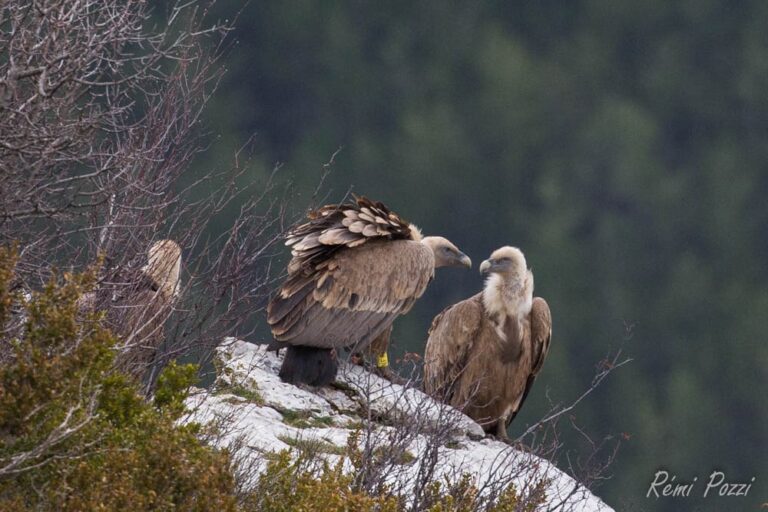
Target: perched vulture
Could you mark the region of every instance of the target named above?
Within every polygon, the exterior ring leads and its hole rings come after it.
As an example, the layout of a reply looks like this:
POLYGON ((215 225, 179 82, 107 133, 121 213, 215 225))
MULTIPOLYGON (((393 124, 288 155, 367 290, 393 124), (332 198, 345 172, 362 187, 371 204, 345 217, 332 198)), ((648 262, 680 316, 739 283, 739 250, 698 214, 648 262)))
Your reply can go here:
POLYGON ((174 240, 159 240, 149 248, 147 264, 140 269, 119 273, 114 283, 109 283, 105 290, 112 295, 101 302, 107 309, 107 321, 111 329, 122 338, 123 346, 117 357, 117 366, 140 381, 144 379, 147 371, 153 364, 157 351, 164 339, 164 325, 172 310, 172 306, 179 292, 181 261, 181 249, 174 240))
POLYGON ((424 386, 428 393, 462 410, 482 425, 485 430, 507 439, 507 428, 521 408, 544 361, 550 345, 552 324, 550 310, 545 300, 539 297, 533 298, 533 273, 527 269, 525 257, 519 249, 505 246, 493 252, 490 258, 482 263, 480 271, 488 277, 483 291, 448 308, 435 317, 430 328, 425 354, 424 386))
POLYGON ((352 202, 336 205, 328 205, 310 213, 307 222, 291 230, 285 243, 292 248, 292 258, 288 266, 288 276, 277 294, 268 305, 267 318, 278 347, 288 346, 280 374, 283 381, 319 386, 331 383, 337 372, 337 350, 346 347, 359 351, 366 349, 371 342, 390 327, 396 317, 409 311, 417 299, 423 294, 437 266, 467 266, 469 258, 443 237, 423 237, 415 226, 405 221, 381 203, 356 196, 352 202))

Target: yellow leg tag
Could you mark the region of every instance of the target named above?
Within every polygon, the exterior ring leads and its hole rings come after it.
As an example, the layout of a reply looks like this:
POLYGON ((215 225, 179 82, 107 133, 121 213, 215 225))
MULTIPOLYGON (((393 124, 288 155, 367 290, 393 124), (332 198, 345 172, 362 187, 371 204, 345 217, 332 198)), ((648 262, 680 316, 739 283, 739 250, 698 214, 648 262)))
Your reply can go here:
POLYGON ((377 359, 377 367, 381 368, 385 368, 389 366, 388 357, 387 353, 385 351, 384 353, 378 356, 377 359))

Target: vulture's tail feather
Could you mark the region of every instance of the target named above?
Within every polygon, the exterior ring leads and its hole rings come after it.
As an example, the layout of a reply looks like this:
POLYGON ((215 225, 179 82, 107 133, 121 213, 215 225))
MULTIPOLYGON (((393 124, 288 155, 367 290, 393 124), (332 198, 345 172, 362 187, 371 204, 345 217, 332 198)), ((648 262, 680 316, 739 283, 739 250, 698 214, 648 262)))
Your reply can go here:
POLYGON ((330 384, 336 376, 338 368, 338 362, 335 353, 332 349, 289 345, 278 376, 285 382, 295 384, 302 383, 314 386, 324 386, 330 384))

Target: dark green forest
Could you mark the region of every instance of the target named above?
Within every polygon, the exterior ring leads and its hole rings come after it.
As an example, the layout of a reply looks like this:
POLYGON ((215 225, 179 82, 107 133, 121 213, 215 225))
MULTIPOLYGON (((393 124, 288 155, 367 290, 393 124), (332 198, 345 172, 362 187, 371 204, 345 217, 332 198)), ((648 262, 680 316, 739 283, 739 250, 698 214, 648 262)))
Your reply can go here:
MULTIPOLYGON (((235 21, 225 75, 208 109, 209 148, 195 160, 196 170, 226 166, 235 151, 254 135, 252 179, 261 181, 278 165, 277 180, 294 183, 294 206, 299 212, 315 201, 313 194, 337 149, 319 197, 330 202, 342 200, 350 190, 382 201, 430 234, 445 235, 479 263, 496 247, 519 245, 536 275, 536 294, 547 298, 554 316, 553 345, 545 367, 510 434, 518 433, 548 410, 548 399, 566 403, 588 387, 600 359, 621 345, 634 362, 616 371, 574 411, 577 423, 598 440, 608 435, 625 437, 610 479, 596 491, 618 510, 753 510, 768 499, 768 344, 768 38, 768 5, 764 2, 685 1, 395 2, 225 1, 218 3, 211 16, 235 21), (724 471, 730 482, 756 481, 748 497, 682 501, 645 499, 647 488, 660 467, 688 482, 696 476, 702 483, 715 468, 724 471)), ((442 270, 413 312, 395 323, 393 355, 423 351, 429 321, 443 308, 478 291, 483 283, 477 271, 442 270)), ((565 449, 578 449, 579 434, 568 432, 565 449)))

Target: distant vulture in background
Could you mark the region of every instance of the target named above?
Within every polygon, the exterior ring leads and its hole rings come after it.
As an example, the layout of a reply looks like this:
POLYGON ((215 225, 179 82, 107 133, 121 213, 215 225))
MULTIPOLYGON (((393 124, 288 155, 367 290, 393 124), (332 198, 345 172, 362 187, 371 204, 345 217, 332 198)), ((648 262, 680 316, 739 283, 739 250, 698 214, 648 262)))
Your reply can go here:
POLYGON ((506 429, 520 410, 546 357, 550 346, 552 322, 549 308, 544 298, 533 298, 534 281, 532 272, 527 269, 525 257, 518 248, 504 247, 495 251, 480 267, 481 272, 488 275, 484 290, 476 295, 447 308, 432 321, 425 353, 424 387, 428 393, 460 409, 483 426, 485 430, 507 440, 506 429))
POLYGON ((292 258, 288 266, 288 276, 277 294, 268 305, 267 318, 278 347, 287 345, 287 352, 279 376, 286 382, 323 386, 335 379, 338 366, 336 350, 347 347, 357 351, 364 351, 373 340, 387 331, 396 317, 409 311, 417 299, 422 296, 437 266, 467 266, 468 258, 443 237, 422 237, 420 231, 383 205, 363 197, 356 197, 352 202, 336 205, 328 205, 309 213, 307 222, 293 229, 288 235, 286 244, 292 248, 292 258))
MULTIPOLYGON (((175 241, 166 239, 155 242, 149 249, 147 264, 138 270, 119 272, 115 280, 106 291, 112 294, 110 298, 105 298, 103 303, 107 308, 107 321, 111 330, 121 337, 122 349, 118 354, 116 360, 117 367, 141 381, 145 379, 147 372, 153 364, 158 350, 165 338, 164 325, 171 312, 180 287, 181 249, 175 241)), ((92 302, 92 298, 86 298, 87 302, 92 302)))

